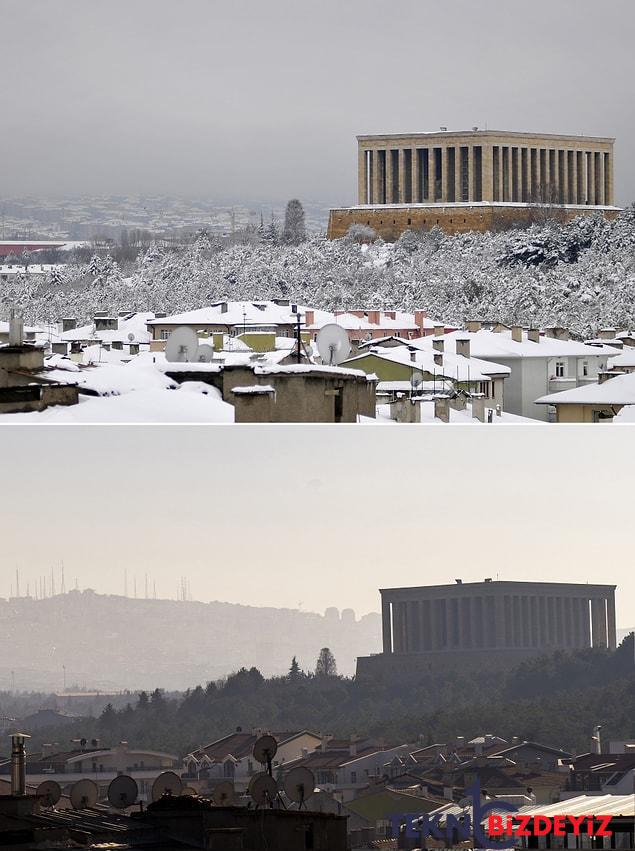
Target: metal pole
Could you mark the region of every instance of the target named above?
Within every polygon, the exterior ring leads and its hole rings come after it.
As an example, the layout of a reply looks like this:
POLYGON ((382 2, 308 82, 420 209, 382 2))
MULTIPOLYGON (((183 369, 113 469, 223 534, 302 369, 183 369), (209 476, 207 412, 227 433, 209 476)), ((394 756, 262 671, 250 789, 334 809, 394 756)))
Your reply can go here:
POLYGON ((301 364, 301 316, 298 311, 297 318, 297 328, 296 332, 297 340, 297 345, 296 360, 297 364, 301 364))

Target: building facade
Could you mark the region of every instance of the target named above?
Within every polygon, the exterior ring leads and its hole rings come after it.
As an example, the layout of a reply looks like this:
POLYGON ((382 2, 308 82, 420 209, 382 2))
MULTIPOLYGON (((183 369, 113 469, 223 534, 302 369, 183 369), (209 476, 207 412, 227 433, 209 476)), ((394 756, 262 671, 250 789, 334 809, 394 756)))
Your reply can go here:
POLYGON ((540 655, 556 649, 580 649, 590 647, 616 648, 615 586, 582 584, 500 581, 486 580, 482 582, 381 590, 383 653, 358 659, 357 675, 361 676, 373 673, 421 670, 447 664, 472 665, 479 663, 507 666, 513 665, 532 655, 540 655))
POLYGON ((539 207, 557 208, 564 220, 595 210, 614 216, 614 138, 475 130, 470 131, 358 136, 358 207, 332 209, 329 222, 329 238, 344 236, 351 224, 368 225, 384 238, 394 238, 407 229, 429 228, 437 225, 448 231, 486 230, 531 220, 539 207))

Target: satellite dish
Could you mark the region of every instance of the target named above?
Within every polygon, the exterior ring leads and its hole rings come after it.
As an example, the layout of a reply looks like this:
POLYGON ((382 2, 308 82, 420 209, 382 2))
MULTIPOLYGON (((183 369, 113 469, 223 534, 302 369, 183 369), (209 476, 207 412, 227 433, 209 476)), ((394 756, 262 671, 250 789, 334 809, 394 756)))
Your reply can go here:
POLYGON ((215 786, 212 795, 212 802, 218 806, 230 806, 233 802, 235 793, 233 783, 230 781, 223 781, 215 786))
POLYGON ((264 735, 257 739, 253 747, 253 755, 256 760, 262 764, 265 764, 269 766, 275 755, 278 747, 276 739, 270 735, 264 735))
POLYGON ((73 808, 78 810, 93 807, 97 801, 98 797, 98 787, 91 779, 83 779, 76 782, 71 789, 70 796, 70 801, 73 808))
POLYGON ((187 786, 183 788, 181 792, 181 796, 188 797, 196 796, 198 793, 196 789, 190 786, 187 786))
POLYGON ((55 780, 46 780, 39 784, 36 790, 36 795, 41 798, 44 806, 49 807, 54 807, 61 797, 61 787, 55 780))
POLYGON ((135 336, 134 333, 130 332, 127 336, 127 338, 129 342, 133 342, 135 340, 135 336))
POLYGON ((178 775, 171 771, 167 771, 160 774, 155 780, 152 787, 152 801, 158 801, 162 796, 166 795, 179 796, 182 790, 182 783, 178 775))
POLYGON ((327 324, 321 328, 317 335, 316 344, 323 364, 330 365, 337 365, 346 359, 350 355, 351 348, 347 332, 344 328, 335 324, 327 324))
POLYGON ((275 779, 268 774, 263 772, 254 775, 249 784, 248 793, 253 800, 257 805, 265 805, 273 803, 278 794, 278 788, 275 779))
POLYGON ((136 802, 138 794, 138 786, 135 780, 128 775, 120 775, 113 779, 109 785, 107 793, 107 797, 110 804, 114 807, 120 809, 124 809, 132 805, 136 802))
POLYGON ((305 767, 301 766, 294 769, 288 774, 284 780, 283 787, 286 795, 290 800, 299 803, 300 808, 306 799, 313 794, 315 787, 315 779, 312 771, 305 767))
POLYGON ((420 372, 414 371, 411 376, 410 382, 413 390, 416 390, 420 388, 423 382, 423 374, 420 372))
POLYGON ((196 362, 201 362, 205 363, 210 362, 213 358, 214 350, 212 346, 208 344, 199 345, 194 358, 192 359, 196 362))
POLYGON ((198 337, 194 330, 186 326, 179 326, 169 336, 166 342, 165 349, 166 360, 170 362, 187 362, 196 361, 196 354, 199 344, 198 337))

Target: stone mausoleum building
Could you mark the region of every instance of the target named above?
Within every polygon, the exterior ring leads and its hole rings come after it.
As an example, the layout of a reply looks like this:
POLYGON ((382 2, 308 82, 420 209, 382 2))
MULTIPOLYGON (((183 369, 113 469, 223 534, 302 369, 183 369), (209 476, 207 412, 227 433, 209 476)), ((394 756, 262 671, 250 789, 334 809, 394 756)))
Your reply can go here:
POLYGON ((619 211, 614 205, 614 138, 492 131, 475 129, 468 131, 358 136, 358 206, 330 210, 328 238, 344 237, 351 224, 362 224, 373 228, 380 237, 392 240, 408 229, 429 229, 437 225, 447 232, 480 231, 507 227, 532 221, 548 207, 549 212, 564 220, 598 210, 611 217, 619 211))
POLYGON ((407 675, 450 666, 468 668, 479 667, 508 668, 531 656, 541 655, 557 649, 571 650, 592 647, 616 648, 615 586, 563 583, 486 581, 447 585, 381 589, 383 653, 357 659, 357 677, 407 675))

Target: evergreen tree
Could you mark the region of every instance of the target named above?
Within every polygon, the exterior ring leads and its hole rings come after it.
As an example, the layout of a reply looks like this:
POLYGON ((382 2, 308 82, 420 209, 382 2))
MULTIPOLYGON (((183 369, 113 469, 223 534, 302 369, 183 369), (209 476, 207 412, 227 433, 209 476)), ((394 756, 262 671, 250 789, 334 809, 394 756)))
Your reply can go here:
POLYGON ((329 648, 326 647, 321 649, 317 660, 315 672, 316 676, 337 676, 337 667, 335 657, 329 648))
POLYGON ((305 215, 301 202, 297 199, 293 199, 288 202, 286 209, 283 233, 283 238, 286 243, 293 245, 297 245, 306 240, 305 215))
POLYGON ((288 678, 291 681, 297 681, 301 676, 301 671, 299 665, 295 656, 292 659, 289 671, 288 678))

